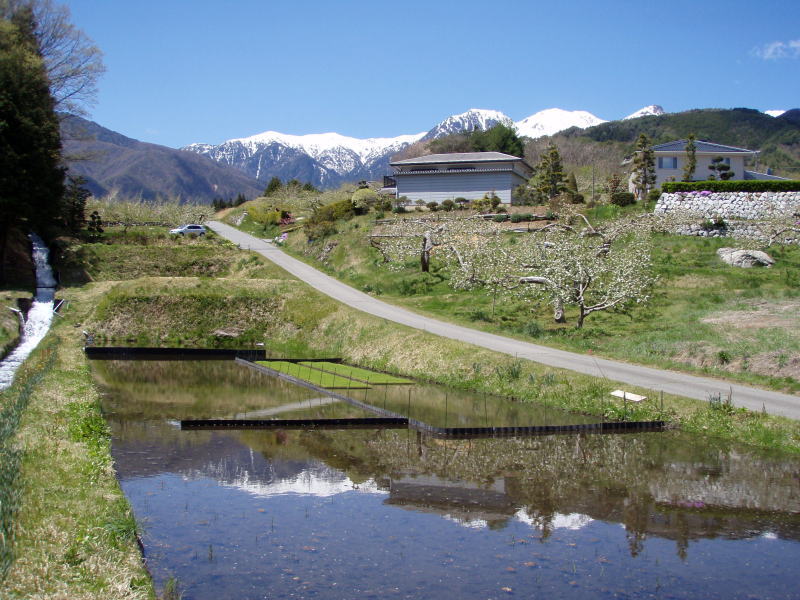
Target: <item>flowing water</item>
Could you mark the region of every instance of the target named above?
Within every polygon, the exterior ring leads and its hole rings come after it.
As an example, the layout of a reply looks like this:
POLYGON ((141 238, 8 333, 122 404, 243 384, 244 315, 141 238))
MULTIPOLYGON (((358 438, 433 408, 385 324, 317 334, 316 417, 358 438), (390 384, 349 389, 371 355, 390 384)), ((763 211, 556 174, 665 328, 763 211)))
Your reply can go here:
POLYGON ((13 382, 16 371, 44 337, 49 329, 53 316, 53 308, 56 283, 49 262, 49 252, 45 243, 38 235, 30 232, 29 237, 32 244, 32 255, 35 265, 37 287, 33 303, 27 315, 22 335, 18 345, 0 364, 0 391, 10 387, 13 382))
MULTIPOLYGON (((141 524, 147 563, 159 587, 174 578, 185 598, 547 598, 800 598, 800 460, 767 455, 674 432, 619 435, 572 435, 516 439, 441 440, 400 429, 371 430, 181 431, 175 420, 186 418, 216 418, 270 415, 280 418, 369 416, 358 409, 229 362, 94 362, 95 376, 105 390, 104 409, 112 429, 112 447, 120 482, 141 524)), ((498 425, 563 423, 576 418, 550 410, 427 386, 372 390, 368 401, 380 406, 382 396, 400 412, 404 401, 411 414, 454 424, 454 419, 498 425)))

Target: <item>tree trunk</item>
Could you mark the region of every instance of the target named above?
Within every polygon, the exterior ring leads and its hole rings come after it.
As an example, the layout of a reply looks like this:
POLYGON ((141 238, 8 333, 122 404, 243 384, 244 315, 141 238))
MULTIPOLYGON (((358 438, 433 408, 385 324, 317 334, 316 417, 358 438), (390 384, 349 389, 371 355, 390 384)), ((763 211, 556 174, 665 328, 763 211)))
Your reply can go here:
POLYGON ((422 272, 429 272, 430 264, 430 257, 431 249, 435 246, 432 242, 431 236, 431 232, 427 232, 423 235, 421 255, 420 258, 421 268, 422 272))
POLYGON ((584 307, 580 305, 580 310, 577 323, 575 328, 582 328, 586 315, 584 311, 584 307))
POLYGON ((564 311, 563 303, 560 301, 558 301, 554 310, 554 321, 558 323, 562 323, 566 322, 564 311))

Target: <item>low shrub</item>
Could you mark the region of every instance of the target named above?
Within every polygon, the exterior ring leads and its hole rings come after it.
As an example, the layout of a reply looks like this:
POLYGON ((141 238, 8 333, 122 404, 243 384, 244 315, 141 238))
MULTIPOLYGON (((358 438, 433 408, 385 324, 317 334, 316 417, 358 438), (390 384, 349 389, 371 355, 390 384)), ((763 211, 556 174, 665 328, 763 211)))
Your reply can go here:
POLYGON ((739 180, 731 181, 709 180, 707 181, 683 182, 666 182, 662 184, 662 192, 667 193, 701 191, 724 192, 739 192, 800 191, 800 180, 739 180))
POLYGON ((304 231, 309 243, 337 233, 335 223, 328 221, 317 222, 307 221, 304 225, 304 231))
POLYGON ((656 203, 659 199, 662 193, 659 188, 654 188, 648 192, 647 197, 647 203, 656 203))
POLYGON ((438 202, 432 201, 427 203, 427 207, 431 212, 435 212, 439 210, 440 207, 438 202))
POLYGON ((506 214, 498 214, 493 216, 492 220, 495 222, 499 223, 504 222, 508 220, 508 215, 506 214))
POLYGON ((618 206, 626 206, 631 205, 635 203, 635 197, 633 193, 629 192, 617 192, 611 195, 611 203, 618 206))
POLYGON ((404 205, 396 205, 391 211, 395 214, 405 214, 407 211, 404 205))
POLYGON ((445 199, 441 204, 441 208, 446 211, 449 212, 455 209, 456 207, 456 203, 451 199, 445 199))
POLYGON ((355 208, 351 199, 345 199, 317 208, 312 215, 311 220, 316 222, 333 221, 352 218, 355 214, 355 208))

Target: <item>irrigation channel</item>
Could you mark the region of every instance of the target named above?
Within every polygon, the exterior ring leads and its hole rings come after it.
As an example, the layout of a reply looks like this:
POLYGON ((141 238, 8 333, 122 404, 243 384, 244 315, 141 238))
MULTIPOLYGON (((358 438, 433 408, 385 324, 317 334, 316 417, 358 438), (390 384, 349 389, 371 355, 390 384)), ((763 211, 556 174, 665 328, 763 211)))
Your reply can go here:
POLYGON ((375 412, 359 406, 358 402, 439 428, 502 427, 591 423, 589 419, 548 408, 419 383, 380 385, 327 393, 231 360, 154 360, 92 360, 93 374, 104 392, 104 410, 112 430, 112 449, 120 482, 143 529, 144 553, 158 588, 173 578, 185 598, 501 598, 505 597, 636 598, 796 598, 800 583, 800 459, 773 456, 672 431, 621 434, 454 438, 389 424, 365 429, 334 427, 336 420, 377 418, 375 412), (266 420, 330 422, 332 427, 227 428, 187 429, 180 424, 200 420, 266 420))
POLYGON ((27 314, 19 344, 5 359, 0 362, 0 391, 5 390, 12 385, 16 372, 24 361, 46 335, 52 321, 54 312, 54 300, 56 283, 48 260, 49 252, 45 243, 38 235, 30 232, 29 237, 32 244, 32 257, 35 265, 36 279, 36 290, 33 302, 27 314))

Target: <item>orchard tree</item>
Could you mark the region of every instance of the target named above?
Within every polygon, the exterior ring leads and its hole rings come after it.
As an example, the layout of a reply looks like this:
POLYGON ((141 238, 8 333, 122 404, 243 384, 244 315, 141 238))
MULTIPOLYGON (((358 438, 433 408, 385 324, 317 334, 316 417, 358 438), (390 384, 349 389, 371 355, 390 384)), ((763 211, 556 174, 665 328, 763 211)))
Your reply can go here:
POLYGON ((685 148, 686 154, 686 162, 683 171, 683 181, 690 182, 694 180, 694 175, 697 163, 696 154, 695 136, 693 133, 688 136, 685 148))
POLYGON ((655 158, 650 139, 643 132, 639 137, 636 144, 636 151, 633 163, 633 183, 635 187, 637 200, 643 201, 647 198, 647 194, 656 181, 655 168, 655 158))
POLYGON ((548 302, 553 308, 555 321, 565 321, 565 307, 572 306, 578 309, 577 327, 582 327, 586 318, 593 313, 647 301, 654 278, 651 265, 649 224, 644 219, 630 219, 608 223, 602 228, 592 226, 584 216, 576 214, 565 218, 566 224, 555 224, 515 238, 516 243, 510 244, 506 233, 498 224, 477 219, 410 219, 399 221, 372 238, 372 244, 381 250, 386 261, 398 265, 420 253, 424 265, 434 251, 451 268, 450 284, 457 289, 487 288, 518 296, 533 303, 548 302))
POLYGON ((577 327, 581 328, 589 315, 593 313, 645 302, 649 299, 649 291, 654 281, 652 271, 650 234, 633 221, 618 222, 602 230, 593 227, 581 216, 585 223, 584 228, 556 224, 530 236, 526 243, 513 247, 513 263, 507 274, 507 286, 521 297, 550 303, 554 310, 554 320, 564 321, 564 309, 568 306, 578 307, 577 327))

